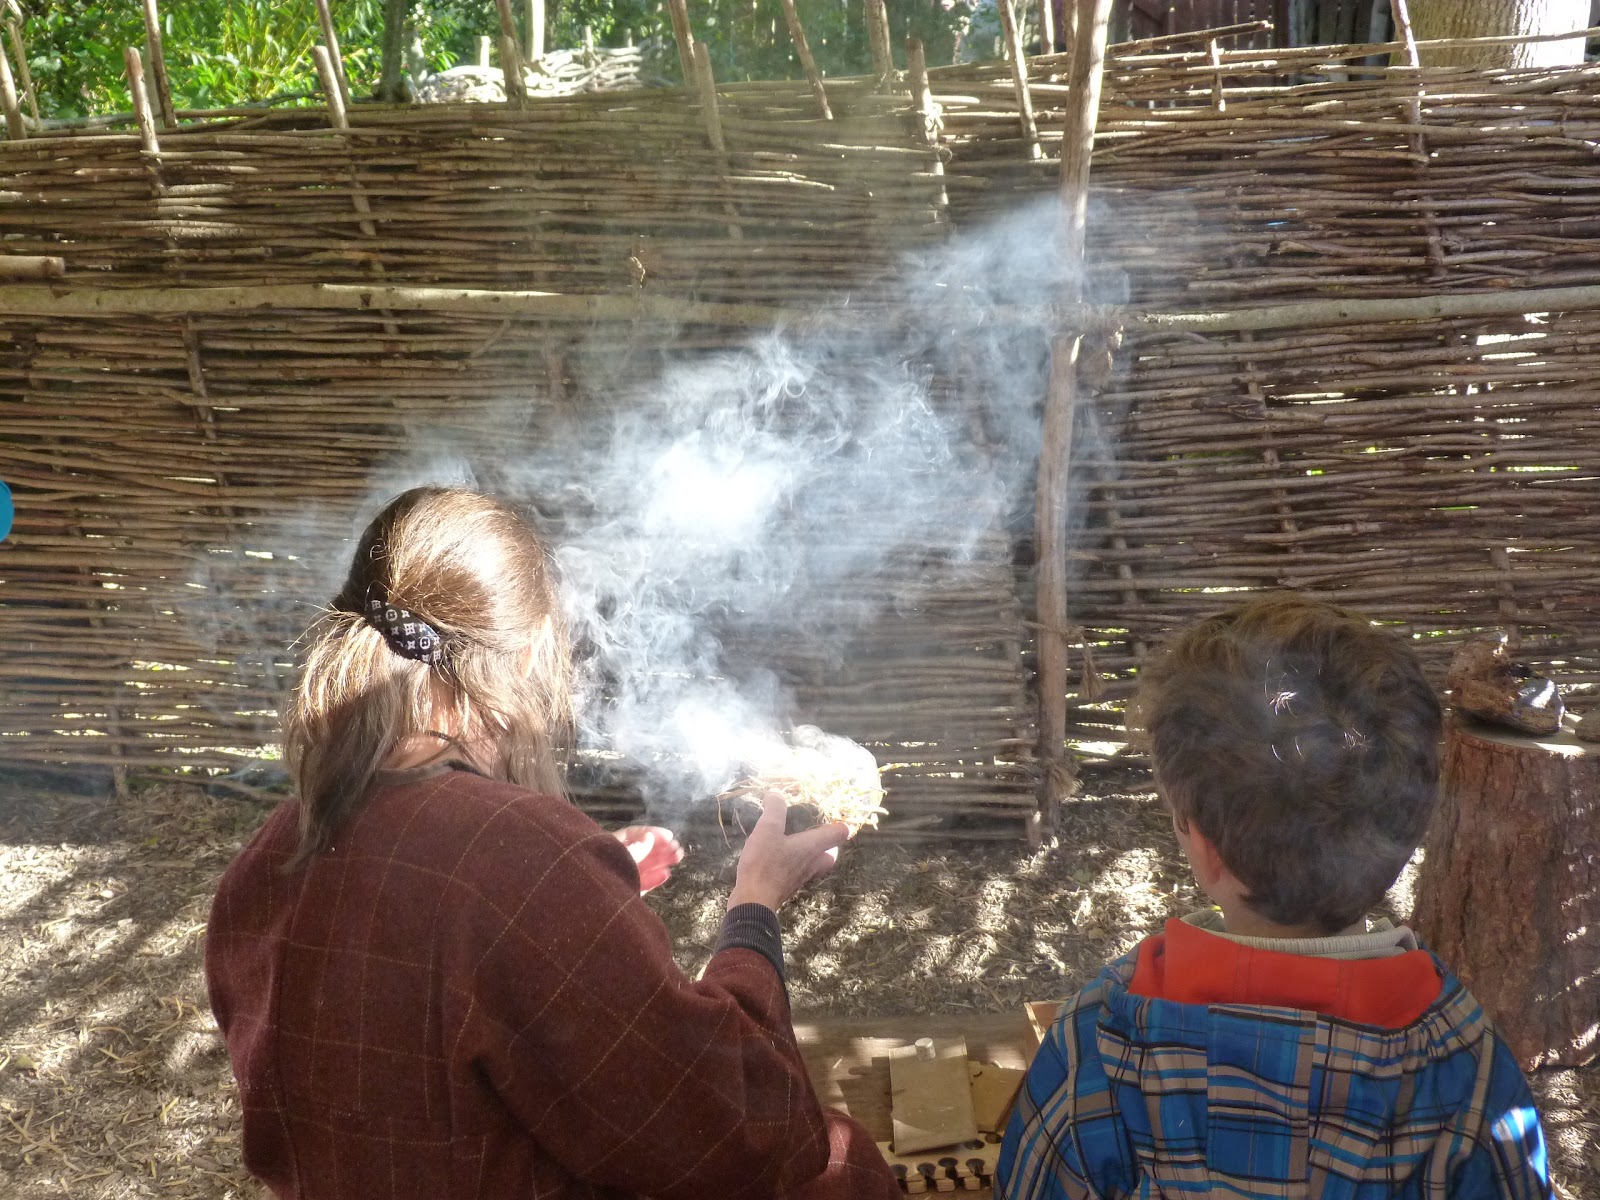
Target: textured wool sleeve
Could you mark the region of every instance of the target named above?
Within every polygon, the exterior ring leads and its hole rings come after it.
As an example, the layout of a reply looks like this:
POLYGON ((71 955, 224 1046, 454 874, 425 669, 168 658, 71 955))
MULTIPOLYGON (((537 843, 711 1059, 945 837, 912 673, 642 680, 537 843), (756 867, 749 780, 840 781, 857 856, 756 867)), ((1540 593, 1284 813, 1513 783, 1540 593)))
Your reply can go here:
POLYGON ((625 848, 574 810, 546 805, 535 814, 536 830, 488 827, 473 848, 475 903, 461 906, 462 922, 452 939, 448 1020, 455 1044, 446 1051, 462 1070, 482 1077, 548 1154, 582 1180, 671 1200, 694 1197, 765 1198, 796 1188, 825 1171, 829 1156, 828 1130, 793 1037, 783 981, 765 953, 742 945, 717 952, 699 983, 691 981, 674 963, 663 924, 639 897, 637 871, 625 848))
POLYGON ((780 926, 775 912, 761 904, 747 903, 734 906, 726 915, 716 948, 716 952, 736 948, 746 948, 760 953, 770 961, 781 977, 785 975, 780 926))

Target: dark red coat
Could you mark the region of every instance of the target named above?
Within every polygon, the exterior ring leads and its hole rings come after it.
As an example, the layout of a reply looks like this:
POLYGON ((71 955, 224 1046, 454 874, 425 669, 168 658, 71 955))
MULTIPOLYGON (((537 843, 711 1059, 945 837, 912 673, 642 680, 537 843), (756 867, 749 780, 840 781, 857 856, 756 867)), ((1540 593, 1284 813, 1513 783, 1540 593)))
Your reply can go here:
POLYGON ((750 948, 723 949, 695 983, 675 966, 664 925, 640 899, 633 859, 614 838, 566 802, 464 772, 449 771, 376 793, 328 851, 295 875, 280 870, 297 843, 297 804, 283 805, 226 871, 212 909, 205 959, 211 998, 242 1094, 244 1164, 280 1196, 317 1200, 634 1197, 766 1200, 777 1195, 848 1198, 897 1195, 896 1187, 861 1127, 819 1107, 794 1040, 783 982, 770 960, 750 948))

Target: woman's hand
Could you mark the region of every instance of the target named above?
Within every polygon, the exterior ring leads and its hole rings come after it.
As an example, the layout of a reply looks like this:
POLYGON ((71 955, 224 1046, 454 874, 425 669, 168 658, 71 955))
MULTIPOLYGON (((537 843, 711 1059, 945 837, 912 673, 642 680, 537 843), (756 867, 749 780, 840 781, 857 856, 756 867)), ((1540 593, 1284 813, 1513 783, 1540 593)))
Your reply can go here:
POLYGON ((640 878, 641 895, 666 882, 673 867, 683 860, 684 852, 672 832, 662 827, 631 826, 616 831, 614 836, 628 849, 636 864, 640 878))
POLYGON ((791 835, 785 833, 787 805, 779 795, 770 791, 762 797, 762 815, 748 837, 737 865, 736 881, 728 902, 728 908, 744 903, 760 903, 775 911, 809 881, 825 873, 835 865, 840 847, 850 838, 851 832, 845 824, 837 822, 791 835))

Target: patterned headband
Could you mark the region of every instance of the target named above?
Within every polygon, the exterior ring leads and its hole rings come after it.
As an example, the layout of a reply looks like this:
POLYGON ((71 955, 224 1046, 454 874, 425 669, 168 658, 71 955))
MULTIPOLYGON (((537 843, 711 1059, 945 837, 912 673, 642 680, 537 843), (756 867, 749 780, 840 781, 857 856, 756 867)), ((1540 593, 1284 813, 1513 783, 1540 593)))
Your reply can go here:
POLYGON ((391 650, 403 657, 431 665, 442 663, 444 656, 441 636, 432 626, 408 610, 375 598, 369 598, 364 617, 370 625, 383 635, 391 650))

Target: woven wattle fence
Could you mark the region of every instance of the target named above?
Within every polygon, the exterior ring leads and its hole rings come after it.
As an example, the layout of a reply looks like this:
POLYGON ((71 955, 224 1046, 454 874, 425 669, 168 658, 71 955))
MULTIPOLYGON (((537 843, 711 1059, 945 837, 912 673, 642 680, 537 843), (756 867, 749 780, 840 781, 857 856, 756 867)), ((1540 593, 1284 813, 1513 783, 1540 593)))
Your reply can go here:
MULTIPOLYGON (((0 558, 0 758, 127 769, 240 769, 268 752, 297 633, 330 586, 340 547, 326 543, 430 430, 449 429, 453 449, 491 461, 507 452, 506 398, 517 398, 519 443, 535 447, 555 422, 606 420, 650 384, 663 360, 733 349, 777 323, 879 346, 878 323, 903 321, 905 263, 936 264, 953 237, 1054 188, 1068 63, 1061 55, 1027 60, 1031 130, 1006 64, 932 70, 929 106, 861 79, 827 83, 834 120, 822 121, 804 82, 720 87, 715 142, 694 92, 612 92, 510 105, 354 109, 344 131, 311 109, 162 129, 157 146, 105 130, 0 143, 0 255, 60 256, 64 278, 0 286, 0 473, 17 494, 17 525, 0 558)), ((1009 313, 1020 329, 1083 318, 1093 379, 1074 437, 1070 619, 1094 660, 1074 696, 1072 733, 1092 743, 1121 740, 1117 707, 1143 649, 1175 625, 1257 589, 1289 586, 1326 594, 1402 626, 1435 668, 1468 630, 1512 626, 1525 656, 1575 685, 1600 681, 1599 297, 1544 309, 1514 293, 1598 282, 1600 72, 1386 71, 1361 64, 1382 48, 1243 51, 1113 48, 1092 168, 1088 298, 1113 310, 1009 313), (1360 320, 1340 302, 1466 295, 1494 296, 1498 312, 1360 320)), ((896 545, 872 580, 878 614, 836 654, 780 637, 739 650, 771 666, 794 692, 794 715, 867 742, 888 768, 890 827, 908 836, 1019 836, 1036 804, 1030 529, 1022 519, 977 541, 960 563, 896 545)), ((628 775, 583 763, 578 798, 613 817, 638 806, 628 775)), ((957 356, 930 396, 958 424, 992 380, 957 356)), ((953 472, 975 481, 1020 468, 973 422, 953 472)), ((872 540, 870 521, 839 536, 872 540)))

